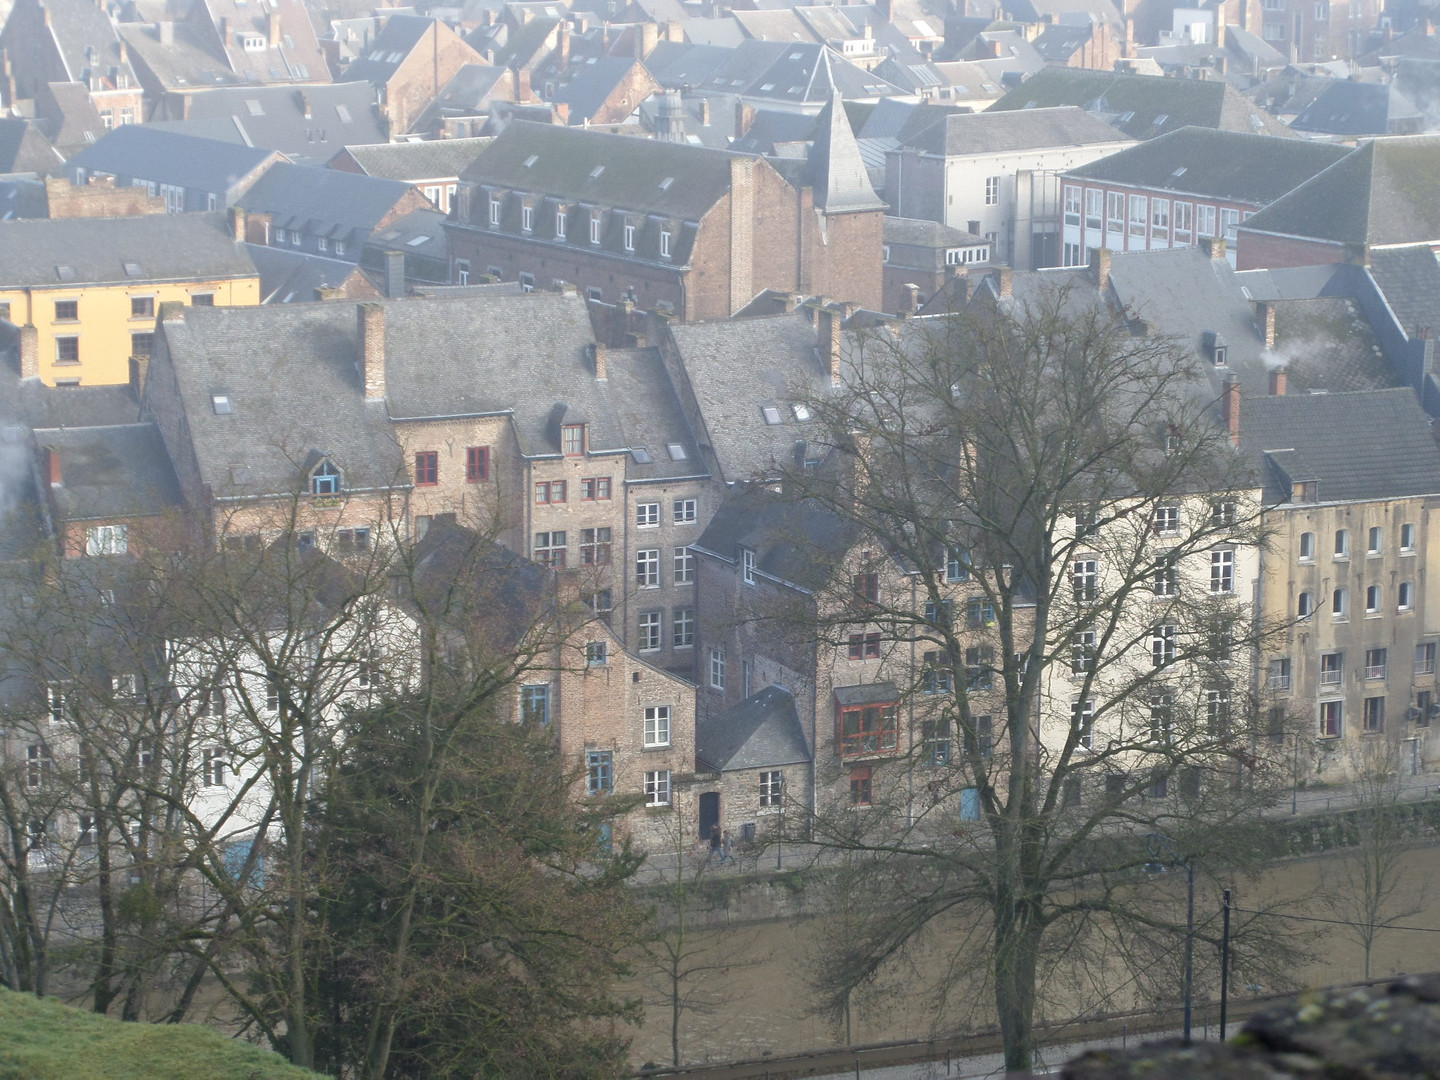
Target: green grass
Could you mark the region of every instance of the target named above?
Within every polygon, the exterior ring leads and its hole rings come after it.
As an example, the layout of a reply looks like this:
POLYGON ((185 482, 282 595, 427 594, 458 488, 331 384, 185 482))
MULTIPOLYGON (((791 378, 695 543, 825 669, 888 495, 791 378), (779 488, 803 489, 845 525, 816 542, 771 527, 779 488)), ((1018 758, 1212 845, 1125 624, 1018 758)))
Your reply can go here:
POLYGON ((161 1025, 122 1022, 64 1005, 56 999, 41 999, 0 989, 0 1080, 196 1080, 316 1080, 319 1075, 290 1065, 273 1053, 197 1025, 161 1025))

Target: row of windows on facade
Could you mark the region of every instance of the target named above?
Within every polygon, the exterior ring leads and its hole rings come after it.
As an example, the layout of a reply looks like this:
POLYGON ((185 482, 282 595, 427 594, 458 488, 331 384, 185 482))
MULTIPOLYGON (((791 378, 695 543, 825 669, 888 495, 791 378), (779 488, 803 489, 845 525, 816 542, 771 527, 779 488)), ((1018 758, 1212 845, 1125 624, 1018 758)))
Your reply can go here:
MULTIPOLYGON (((1233 237, 1236 226, 1252 213, 1236 209, 1087 187, 1083 189, 1083 222, 1087 229, 1129 234, 1138 237, 1149 235, 1157 239, 1164 239, 1172 235, 1182 239, 1223 236, 1233 237)), ((1063 195, 1063 220, 1065 225, 1080 226, 1082 222, 1082 187, 1066 184, 1063 195)))
MULTIPOLYGON (((1366 586, 1364 613, 1367 618, 1376 618, 1385 613, 1384 588, 1379 584, 1366 586)), ((1338 621, 1349 618, 1349 590, 1345 586, 1332 589, 1329 605, 1332 618, 1338 621)), ((1416 592, 1413 582, 1401 582, 1396 586, 1395 607, 1398 612, 1413 611, 1416 592)), ((1297 594, 1296 613, 1299 618, 1308 618, 1316 613, 1316 593, 1306 590, 1297 594)))
MULTIPOLYGON (((1326 687, 1343 687, 1346 673, 1345 652, 1340 650, 1320 653, 1318 682, 1324 694, 1326 687)), ((1365 681, 1387 680, 1389 673, 1389 648, 1377 647, 1364 650, 1364 662, 1356 672, 1365 681)), ((1267 662, 1267 689, 1283 693, 1292 689, 1292 662, 1290 657, 1276 657, 1267 662)), ((1416 645, 1414 651, 1413 677, 1434 677, 1436 671, 1437 643, 1423 642, 1416 645)))
MULTIPOLYGON (((153 319, 156 313, 156 298, 153 294, 143 296, 130 296, 130 319, 153 319)), ((54 300, 54 322, 78 322, 80 317, 79 312, 79 298, 54 300)), ((213 293, 191 293, 192 303, 201 306, 213 306, 213 293)), ((0 303, 0 317, 9 322, 11 302, 0 303)))
MULTIPOLYGON (((605 795, 614 793, 614 752, 607 750, 586 751, 587 793, 591 795, 605 795)), ((785 785, 783 770, 763 770, 759 774, 757 807, 762 811, 776 812, 783 804, 785 785)), ((667 769, 644 772, 643 788, 646 806, 668 806, 671 801, 670 773, 667 769)))
MULTIPOLYGON (((1366 530, 1366 544, 1365 553, 1367 557, 1382 557, 1386 552, 1384 530, 1382 526, 1373 526, 1366 530)), ((1341 528, 1335 531, 1332 551, 1334 560, 1347 561, 1351 555, 1350 529, 1341 528)), ((1298 538, 1297 562, 1313 562, 1316 557, 1316 535, 1312 532, 1301 532, 1298 538)), ((1399 531, 1399 554, 1412 557, 1416 552, 1416 526, 1412 523, 1403 523, 1399 531)))
MULTIPOLYGON (((948 583, 965 582, 971 580, 972 568, 969 553, 961 547, 952 547, 947 550, 943 565, 939 568, 948 583)), ((851 590, 857 597, 870 603, 880 603, 879 573, 863 572, 852 575, 851 590)), ((967 610, 977 613, 978 621, 971 625, 989 624, 994 622, 993 605, 989 601, 974 599, 967 610)), ((752 584, 755 567, 755 552, 742 548, 742 578, 752 584)), ((945 601, 939 609, 933 602, 926 604, 927 621, 937 625, 944 611, 949 609, 949 602, 945 601)), ((861 554, 862 561, 869 562, 873 553, 864 550, 861 554)))
MULTIPOLYGON (((578 530, 578 540, 579 566, 606 566, 612 562, 613 536, 611 527, 591 527, 578 530)), ((567 530, 548 530, 534 533, 531 558, 539 565, 560 569, 568 565, 570 534, 567 530)), ((661 548, 638 549, 635 556, 635 582, 641 589, 659 588, 661 584, 661 548)), ((674 585, 694 583, 696 562, 694 552, 687 546, 677 546, 672 549, 671 572, 674 585)))
MULTIPOLYGON (((38 790, 48 785, 55 774, 53 756, 49 744, 43 741, 26 745, 25 774, 27 787, 38 790)), ((224 747, 210 747, 203 750, 197 773, 204 786, 225 786, 230 771, 231 751, 224 747)), ((133 763, 142 772, 150 769, 154 763, 153 743, 145 741, 138 744, 133 763)), ((78 763, 82 771, 80 779, 85 780, 86 748, 82 745, 78 763)))
MULTIPOLYGON (((1074 597, 1079 602, 1091 603, 1098 599, 1100 581, 1098 560, 1090 558, 1075 559, 1072 568, 1072 585, 1074 597)), ((1235 590, 1235 552, 1230 548, 1210 552, 1210 568, 1209 591, 1213 594, 1232 594, 1235 590)), ((1154 595, 1169 597, 1177 596, 1180 592, 1179 557, 1163 553, 1155 559, 1151 573, 1151 587, 1154 595)))
MULTIPOLYGON (((289 230, 278 228, 273 231, 273 246, 284 246, 287 242, 293 247, 301 247, 303 240, 303 233, 299 230, 289 230)), ((342 240, 337 238, 332 240, 323 236, 316 238, 317 251, 323 253, 332 253, 336 256, 344 256, 346 252, 346 243, 342 240)))
MULTIPOLYGON (((636 253, 638 240, 644 229, 645 216, 612 210, 622 216, 622 240, 624 251, 636 253)), ((572 209, 562 206, 554 208, 552 237, 556 240, 568 240, 572 209)), ((536 200, 521 196, 520 211, 520 227, 523 234, 534 234, 536 225, 536 200)), ((655 250, 661 259, 670 259, 676 226, 672 223, 659 228, 656 237, 655 250)), ((604 231, 604 211, 592 209, 588 214, 588 243, 599 246, 602 242, 604 231)), ((492 193, 489 198, 488 219, 491 227, 500 227, 503 216, 503 196, 492 193)))

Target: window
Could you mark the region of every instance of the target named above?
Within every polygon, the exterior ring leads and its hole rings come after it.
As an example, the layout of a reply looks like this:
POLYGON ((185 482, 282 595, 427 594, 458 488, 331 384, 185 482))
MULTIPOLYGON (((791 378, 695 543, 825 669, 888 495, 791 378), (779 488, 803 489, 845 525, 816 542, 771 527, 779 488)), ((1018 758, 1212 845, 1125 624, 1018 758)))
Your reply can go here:
POLYGON ((1235 584, 1234 579, 1234 551, 1229 549, 1211 552, 1210 589, 1211 593, 1233 593, 1235 584))
POLYGON ((341 476, 339 470, 328 459, 323 461, 312 470, 309 479, 309 490, 312 495, 331 495, 336 494, 340 491, 341 476))
POLYGON ((688 547, 680 546, 673 549, 672 563, 675 584, 683 584, 694 583, 695 555, 688 547))
POLYGON ((846 756, 892 752, 898 748, 898 708, 894 703, 886 704, 874 704, 842 708, 840 715, 841 755, 846 756))
POLYGON ((623 234, 624 249, 628 252, 633 252, 635 249, 635 242, 636 226, 628 222, 624 225, 623 234))
POLYGON ((1104 192, 1100 189, 1088 188, 1084 190, 1085 224, 1086 229, 1099 230, 1102 226, 1102 218, 1104 198, 1104 192))
POLYGON ((364 552, 370 549, 371 532, 368 527, 340 529, 335 532, 335 544, 336 550, 342 553, 349 553, 364 552))
POLYGON ((1211 503, 1211 525, 1215 528, 1230 528, 1236 526, 1238 515, 1238 504, 1233 500, 1219 500, 1211 503))
POLYGON ((1092 630, 1083 630, 1072 633, 1071 658, 1072 673, 1079 674, 1093 670, 1096 657, 1096 633, 1092 630))
POLYGON ((605 750, 587 751, 586 757, 587 777, 587 795, 610 794, 613 790, 614 775, 613 764, 613 752, 605 750))
POLYGON ((154 335, 152 332, 135 332, 130 335, 131 340, 130 355, 136 357, 148 357, 152 355, 154 335))
POLYGON ((1312 561, 1315 556, 1315 534, 1312 532, 1303 532, 1299 538, 1299 548, 1298 559, 1301 561, 1312 561))
POLYGON ((984 598, 973 598, 967 601, 966 610, 966 622, 968 627, 975 628, 994 626, 996 619, 993 602, 984 598))
POLYGON ((612 610, 612 594, 610 589, 604 589, 582 594, 582 602, 595 613, 605 613, 612 610))
POLYGON ((636 508, 636 525, 643 528, 659 526, 660 520, 660 505, 657 501, 647 503, 637 503, 636 508))
POLYGON ((531 232, 533 228, 533 206, 527 203, 523 203, 521 209, 521 227, 523 232, 531 232))
POLYGON ((993 648, 989 646, 966 647, 964 660, 966 667, 967 689, 973 691, 983 691, 992 689, 994 676, 994 655, 993 648))
POLYGON ((675 524, 688 524, 695 523, 698 519, 698 501, 694 499, 675 499, 672 505, 672 516, 675 524))
POLYGON ((58 300, 54 306, 55 312, 54 317, 55 321, 78 321, 78 300, 58 300))
POLYGON ((673 609, 672 616, 672 644, 674 648, 689 648, 693 646, 694 640, 695 610, 689 607, 681 607, 673 609))
POLYGON ((1000 190, 1001 176, 992 176, 985 179, 985 195, 984 199, 985 205, 989 206, 998 205, 1000 198, 1000 190))
POLYGON ((607 501, 611 499, 611 477, 593 477, 581 479, 581 501, 607 501))
POLYGON ((670 746, 670 705, 648 706, 644 709, 643 744, 647 748, 670 746))
POLYGON ((1176 628, 1174 624, 1157 624, 1152 628, 1150 642, 1153 666, 1161 667, 1174 662, 1176 655, 1176 628))
POLYGON ((1372 696, 1364 699, 1362 705, 1362 731, 1368 733, 1376 733, 1384 730, 1385 696, 1372 696))
POLYGON ((1169 536, 1177 534, 1180 530, 1180 507, 1176 505, 1162 505, 1155 508, 1152 515, 1152 521, 1153 531, 1159 536, 1169 536))
POLYGON ((59 336, 54 339, 56 350, 56 364, 76 364, 80 363, 79 350, 79 338, 74 336, 59 336))
POLYGON ((873 792, 872 787, 872 770, 867 767, 852 769, 849 774, 850 788, 850 802, 852 807, 867 807, 872 805, 873 792))
POLYGON ((928 694, 949 693, 951 689, 951 669, 945 662, 944 654, 936 649, 924 653, 924 665, 922 675, 922 691, 928 694))
POLYGON ((671 801, 670 784, 670 770, 665 770, 645 772, 644 786, 645 806, 669 806, 671 801))
POLYGON ((872 603, 878 603, 878 575, 874 573, 863 573, 852 576, 852 588, 855 594, 861 598, 872 603))
POLYGON ((154 318, 155 310, 154 297, 131 297, 131 318, 154 318))
POLYGON ((1106 192, 1106 226, 1108 231, 1115 232, 1122 232, 1124 225, 1125 196, 1118 192, 1106 192))
POLYGON ((1367 615, 1376 615, 1380 614, 1381 597, 1381 588, 1377 585, 1371 585, 1366 588, 1365 598, 1365 610, 1367 615))
POLYGON ((556 568, 564 568, 566 563, 567 535, 565 531, 535 532, 535 540, 532 551, 532 557, 538 565, 556 568))
POLYGON ((466 483, 488 482, 490 473, 490 448, 486 446, 473 446, 466 449, 466 483))
POLYGON ((1388 650, 1384 648, 1366 649, 1364 676, 1365 680, 1384 680, 1387 675, 1387 656, 1388 650))
POLYGON ((636 570, 636 584, 642 588, 654 588, 660 586, 660 549, 639 549, 636 554, 635 566, 636 570))
POLYGON ((1343 682, 1344 652, 1321 653, 1320 662, 1319 681, 1321 685, 1338 685, 1343 682))
POLYGON ((1240 216, 1239 211, 1231 208, 1220 208, 1220 223, 1227 241, 1233 245, 1236 238, 1236 231, 1240 216))
POLYGON ((592 213, 589 224, 589 235, 590 243, 598 245, 601 241, 601 219, 599 213, 592 213))
POLYGON ((947 552, 944 570, 947 582, 959 582, 968 581, 971 575, 969 555, 964 549, 957 547, 950 547, 947 552))
POLYGON ((415 453, 415 482, 417 486, 432 486, 438 484, 438 451, 424 451, 415 453))
POLYGON ((87 529, 86 556, 119 555, 127 553, 128 547, 128 526, 123 525, 110 525, 92 526, 87 529))
POLYGON ((1335 532, 1334 543, 1334 557, 1337 559, 1344 559, 1349 557, 1349 539, 1348 530, 1344 529, 1340 529, 1335 532))
POLYGON ((209 748, 204 751, 204 758, 202 766, 203 783, 207 786, 221 786, 225 785, 228 760, 228 753, 223 748, 209 748))
POLYGON ((1297 602, 1297 615, 1301 618, 1306 618, 1313 614, 1314 608, 1314 597, 1312 593, 1308 592, 1301 592, 1298 597, 1297 602))
MULTIPOLYGON (((197 307, 214 307, 214 293, 195 293, 191 295, 191 305, 197 307)), ((337 242, 337 251, 339 246, 337 242)), ((298 237, 296 242, 298 245, 298 237)))
POLYGON ((51 752, 47 744, 43 742, 27 745, 26 754, 26 782, 28 787, 35 788, 43 787, 49 778, 52 766, 51 752))
POLYGON ((1192 229, 1193 217, 1193 204, 1186 202, 1176 201, 1173 206, 1174 212, 1174 230, 1176 234, 1177 240, 1183 238, 1187 240, 1192 229))
POLYGON ((928 625, 939 628, 949 627, 952 622, 952 602, 948 598, 937 603, 933 601, 926 601, 924 605, 924 620, 928 625))
POLYGON ((1094 716, 1095 704, 1093 700, 1085 700, 1072 702, 1072 733, 1076 736, 1078 746, 1087 750, 1094 748, 1094 716))
POLYGON ((1146 233, 1147 215, 1147 197, 1140 195, 1130 195, 1128 199, 1129 205, 1129 232, 1131 236, 1143 239, 1146 233))
POLYGON ((608 664, 608 641, 601 640, 586 643, 586 666, 603 666, 608 664))
POLYGON ((581 456, 585 453, 585 424, 568 424, 562 426, 562 452, 568 457, 581 456))
POLYGON ((1216 235, 1216 208, 1212 205, 1197 205, 1197 237, 1212 237, 1216 235))
POLYGON ((1092 559, 1083 559, 1074 561, 1072 571, 1072 581, 1076 602, 1092 602, 1096 599, 1098 582, 1098 562, 1092 559))
POLYGON ((1434 675, 1436 668, 1436 658, 1437 646, 1435 642, 1417 644, 1415 651, 1415 675, 1434 675))
POLYGON ((456 278, 456 283, 460 285, 468 285, 471 271, 471 263, 467 260, 457 260, 455 264, 456 278))
POLYGON ((1207 690, 1207 720, 1211 735, 1215 737, 1223 737, 1229 734, 1230 718, 1230 692, 1227 687, 1207 690))
POLYGON ((1400 542, 1400 549, 1402 553, 1413 553, 1415 549, 1415 525, 1411 523, 1407 523, 1401 525, 1400 542))
POLYGON ((273 712, 279 710, 280 699, 279 684, 274 679, 266 677, 265 684, 266 699, 265 706, 266 710, 273 712))
POLYGON ((1274 691, 1287 691, 1291 689, 1291 660, 1287 657, 1270 659, 1268 666, 1267 689, 1274 691))
POLYGON ((639 634, 638 647, 641 652, 660 650, 661 644, 663 613, 659 611, 646 611, 640 613, 638 617, 638 630, 639 634))
POLYGON ((522 292, 526 293, 530 293, 534 291, 535 279, 533 274, 528 272, 521 272, 518 276, 518 281, 522 292))
POLYGON ((555 215, 555 238, 562 240, 566 238, 567 216, 565 209, 561 208, 557 208, 555 215))
POLYGON ((550 684, 531 684, 522 686, 520 700, 522 722, 543 725, 550 723, 550 684))
POLYGON ((1167 744, 1172 740, 1175 716, 1173 692, 1167 690, 1159 690, 1152 694, 1150 701, 1149 737, 1151 742, 1167 744))
POLYGON ((1367 537, 1367 555, 1379 555, 1383 553, 1382 545, 1383 541, 1383 528, 1376 526, 1368 528, 1367 537))
POLYGON ((324 237, 317 238, 317 249, 321 252, 327 252, 329 248, 329 243, 328 238, 324 237))
POLYGON ((501 219, 501 205, 500 201, 497 197, 491 196, 489 200, 489 224, 492 226, 499 226, 501 219))
POLYGON ((1064 223, 1068 225, 1079 225, 1081 212, 1081 189, 1077 186, 1065 185, 1063 191, 1063 203, 1064 223))
POLYGON ((1169 231, 1170 209, 1170 203, 1168 199, 1151 198, 1151 222, 1152 230, 1157 233, 1165 233, 1169 231))
POLYGON ((1155 560, 1152 575, 1152 591, 1157 596, 1168 597, 1178 595, 1179 587, 1178 565, 1174 555, 1166 554, 1155 560))
POLYGON ((667 259, 671 257, 671 232, 667 230, 662 230, 659 235, 659 239, 660 257, 667 259))
POLYGON ((759 805, 763 808, 777 808, 782 805, 783 793, 783 771, 775 770, 760 772, 760 796, 759 805))
POLYGON ((849 660, 878 659, 881 654, 881 644, 882 636, 878 631, 849 634, 847 646, 847 655, 849 660))
POLYGON ((534 484, 534 501, 537 505, 552 504, 562 504, 566 502, 566 483, 563 479, 555 481, 539 481, 534 484))
POLYGON ((717 648, 710 649, 709 658, 709 684, 711 688, 724 691, 726 674, 726 660, 723 648, 717 648))
POLYGON ((611 528, 607 527, 584 528, 580 532, 580 560, 582 565, 592 566, 609 565, 611 558, 611 528))
POLYGON ((975 718, 976 742, 976 749, 980 758, 988 760, 993 756, 993 717, 989 715, 980 715, 975 718))

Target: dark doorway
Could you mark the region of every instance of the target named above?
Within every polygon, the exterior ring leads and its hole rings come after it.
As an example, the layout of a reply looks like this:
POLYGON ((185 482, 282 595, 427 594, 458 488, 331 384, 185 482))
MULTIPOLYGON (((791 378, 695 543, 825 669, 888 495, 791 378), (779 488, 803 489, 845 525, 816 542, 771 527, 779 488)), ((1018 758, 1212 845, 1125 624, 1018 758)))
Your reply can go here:
POLYGON ((707 792, 701 794, 699 800, 699 829, 698 836, 704 841, 708 842, 712 829, 720 822, 720 796, 718 792, 707 792))

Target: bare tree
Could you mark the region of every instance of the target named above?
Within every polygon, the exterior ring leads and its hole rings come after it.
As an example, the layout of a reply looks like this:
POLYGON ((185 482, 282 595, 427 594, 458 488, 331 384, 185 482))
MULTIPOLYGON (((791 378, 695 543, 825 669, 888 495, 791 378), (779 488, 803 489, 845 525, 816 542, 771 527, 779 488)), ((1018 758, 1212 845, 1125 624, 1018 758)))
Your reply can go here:
MULTIPOLYGON (((1138 995, 1158 992, 1160 972, 1140 930, 1179 946, 1184 929, 1148 874, 1144 835, 1165 832, 1185 858, 1221 874, 1255 848, 1243 834, 1288 778, 1286 757, 1259 723, 1245 687, 1262 628, 1250 604, 1262 539, 1257 475, 1213 416, 1217 395, 1183 349, 1149 335, 1081 290, 1057 287, 943 320, 919 320, 856 341, 843 360, 833 392, 811 401, 810 457, 827 452, 822 468, 791 471, 784 496, 824 510, 857 537, 844 558, 810 545, 830 565, 829 585, 757 617, 803 624, 814 641, 821 681, 837 682, 824 663, 875 627, 884 643, 864 682, 894 685, 899 703, 838 712, 834 744, 817 746, 817 811, 805 824, 809 837, 837 853, 862 887, 850 887, 849 934, 830 941, 817 978, 837 1006, 944 926, 959 945, 946 964, 945 993, 989 993, 1001 1029, 1008 1068, 1031 1066, 1037 1008, 1058 1007, 1079 992, 1103 1001, 1121 983, 1138 995)), ((1241 968, 1258 955, 1241 949, 1241 968)))

